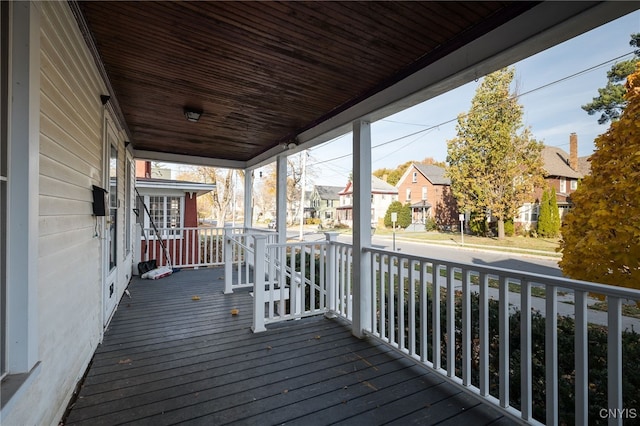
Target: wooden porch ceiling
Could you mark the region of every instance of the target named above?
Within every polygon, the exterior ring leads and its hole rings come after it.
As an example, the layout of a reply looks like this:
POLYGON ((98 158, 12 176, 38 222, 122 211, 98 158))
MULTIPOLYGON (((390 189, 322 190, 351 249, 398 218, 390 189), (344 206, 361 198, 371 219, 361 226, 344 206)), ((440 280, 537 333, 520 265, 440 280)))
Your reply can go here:
MULTIPOLYGON (((184 156, 218 159, 232 166, 243 167, 278 152, 280 147, 292 141, 303 143, 308 139, 305 133, 368 101, 374 96, 394 86, 502 26, 538 7, 538 2, 495 1, 491 2, 312 2, 162 1, 158 2, 90 1, 70 2, 109 80, 112 102, 124 121, 134 150, 159 159, 184 156), (182 112, 185 107, 203 110, 199 122, 188 122, 182 112)), ((592 7, 598 2, 580 2, 580 6, 549 18, 558 20, 592 7)), ((464 68, 479 64, 478 60, 469 60, 460 67, 448 70, 449 78, 464 68)), ((527 31, 534 33, 557 23, 537 22, 527 31)), ((367 115, 389 105, 379 102, 361 111, 367 115)), ((340 126, 349 122, 346 118, 331 125, 340 126)), ((461 80, 453 80, 449 87, 462 84, 461 80)), ((527 35, 514 36, 513 44, 527 35)), ((495 54, 487 51, 483 58, 495 54)), ((494 63, 490 67, 496 68, 502 64, 494 63)), ((432 93, 411 102, 423 100, 432 93)))

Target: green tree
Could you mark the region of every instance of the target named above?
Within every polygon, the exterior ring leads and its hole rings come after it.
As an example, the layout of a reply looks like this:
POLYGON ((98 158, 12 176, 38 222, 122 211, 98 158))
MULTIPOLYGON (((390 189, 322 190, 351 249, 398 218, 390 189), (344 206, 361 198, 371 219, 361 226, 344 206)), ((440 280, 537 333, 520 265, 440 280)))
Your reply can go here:
POLYGON ((386 180, 390 185, 395 185, 399 182, 403 175, 410 166, 414 163, 428 165, 436 165, 446 169, 446 163, 438 161, 431 157, 427 157, 420 161, 408 161, 399 165, 394 169, 384 168, 378 169, 373 172, 373 175, 381 179, 386 180))
POLYGON ((498 238, 504 238, 504 221, 514 217, 519 207, 531 198, 534 186, 541 184, 543 175, 541 154, 542 144, 533 138, 528 128, 524 128, 522 123, 523 109, 514 95, 510 93, 510 88, 515 72, 513 68, 506 68, 486 76, 476 91, 469 113, 458 116, 457 137, 448 141, 448 175, 451 179, 451 187, 460 209, 475 212, 477 217, 481 218, 488 212, 498 221, 498 238))
POLYGON ((550 188, 543 191, 536 231, 539 236, 549 238, 558 236, 560 228, 560 219, 556 196, 555 188, 550 188))
POLYGON ((411 223, 412 219, 411 214, 411 209, 409 204, 404 205, 398 201, 393 201, 389 206, 385 214, 384 221, 384 225, 387 227, 392 227, 393 225, 391 218, 391 213, 394 212, 398 213, 396 225, 397 227, 404 228, 408 227, 411 223))
POLYGON ((573 208, 564 218, 560 248, 564 255, 559 264, 564 274, 572 278, 632 288, 640 288, 640 103, 640 62, 635 72, 627 78, 625 99, 627 105, 618 121, 613 122, 607 132, 599 136, 595 142, 596 149, 591 158, 591 174, 583 179, 578 189, 572 194, 573 208))
MULTIPOLYGON (((626 105, 624 98, 626 91, 624 83, 628 75, 634 72, 636 63, 640 57, 640 49, 634 51, 634 58, 614 64, 607 73, 607 83, 605 87, 598 89, 599 96, 593 98, 592 102, 580 107, 590 115, 598 113, 602 113, 598 120, 598 124, 604 124, 608 122, 617 120, 620 116, 626 105)), ((630 45, 637 48, 640 47, 640 33, 631 34, 630 45)))

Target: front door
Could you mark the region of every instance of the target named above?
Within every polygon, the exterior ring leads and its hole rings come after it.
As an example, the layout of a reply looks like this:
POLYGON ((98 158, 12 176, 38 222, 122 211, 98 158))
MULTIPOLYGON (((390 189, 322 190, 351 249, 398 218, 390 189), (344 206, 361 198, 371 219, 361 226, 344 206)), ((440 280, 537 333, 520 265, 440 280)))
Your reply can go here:
POLYGON ((104 308, 103 325, 106 326, 109 322, 116 308, 118 291, 117 286, 118 265, 117 264, 117 239, 119 226, 118 221, 118 192, 119 188, 118 175, 118 141, 116 131, 111 120, 106 120, 106 150, 107 154, 106 177, 106 186, 108 189, 108 208, 105 219, 104 246, 104 268, 105 274, 103 282, 103 304, 104 308))

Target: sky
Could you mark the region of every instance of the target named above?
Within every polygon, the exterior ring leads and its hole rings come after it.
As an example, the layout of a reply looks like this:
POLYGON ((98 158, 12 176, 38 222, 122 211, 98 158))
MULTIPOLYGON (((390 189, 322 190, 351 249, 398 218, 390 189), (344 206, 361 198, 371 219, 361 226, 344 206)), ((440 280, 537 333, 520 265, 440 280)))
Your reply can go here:
MULTIPOLYGON (((640 32, 640 10, 621 18, 515 64, 518 92, 524 94, 518 100, 524 108, 524 124, 532 130, 533 137, 549 146, 555 146, 568 151, 570 133, 575 132, 578 137, 578 156, 589 156, 594 150, 594 139, 608 129, 608 125, 598 125, 597 120, 599 115, 590 116, 580 108, 598 94, 597 89, 606 85, 606 73, 613 64, 612 60, 622 61, 632 58, 633 47, 629 45, 630 34, 640 32)), ((448 153, 446 141, 456 136, 457 115, 468 111, 475 92, 482 78, 452 91, 371 124, 372 142, 372 169, 394 168, 407 161, 419 161, 427 157, 444 162, 448 153)), ((310 150, 307 165, 309 172, 309 185, 326 185, 345 186, 352 167, 351 146, 351 132, 310 150)))

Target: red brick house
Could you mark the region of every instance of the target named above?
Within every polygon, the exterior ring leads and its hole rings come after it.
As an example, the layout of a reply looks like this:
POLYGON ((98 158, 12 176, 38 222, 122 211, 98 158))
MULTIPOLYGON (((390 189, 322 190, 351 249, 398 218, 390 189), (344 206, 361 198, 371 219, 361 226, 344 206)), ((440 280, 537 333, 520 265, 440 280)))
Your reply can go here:
POLYGON ((452 194, 450 187, 450 179, 445 176, 445 169, 438 166, 413 163, 405 172, 396 185, 398 189, 398 200, 404 204, 410 203, 413 217, 413 224, 425 224, 428 218, 435 220, 438 226, 443 228, 456 226, 458 219, 458 212, 457 203, 452 194))
POLYGON ((545 186, 535 189, 533 198, 535 201, 522 206, 514 222, 527 229, 534 227, 537 222, 539 210, 539 205, 544 189, 549 188, 554 188, 556 192, 556 199, 561 219, 571 206, 571 194, 578 188, 579 182, 584 176, 590 174, 590 164, 587 157, 578 157, 578 141, 576 133, 571 133, 569 138, 570 142, 570 149, 569 153, 557 147, 545 146, 542 151, 543 165, 545 172, 545 186))

